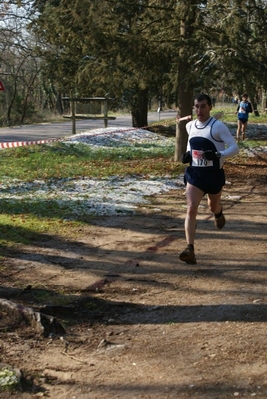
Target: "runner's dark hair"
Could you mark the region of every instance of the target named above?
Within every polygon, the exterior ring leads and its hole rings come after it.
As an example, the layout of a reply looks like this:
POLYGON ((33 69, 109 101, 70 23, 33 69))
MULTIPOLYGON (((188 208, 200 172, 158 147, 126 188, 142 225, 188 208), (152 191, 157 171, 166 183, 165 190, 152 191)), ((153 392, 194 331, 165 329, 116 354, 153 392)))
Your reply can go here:
POLYGON ((196 100, 199 102, 205 100, 206 100, 208 105, 211 106, 212 104, 212 102, 210 96, 206 94, 202 93, 203 94, 200 94, 196 96, 196 100))

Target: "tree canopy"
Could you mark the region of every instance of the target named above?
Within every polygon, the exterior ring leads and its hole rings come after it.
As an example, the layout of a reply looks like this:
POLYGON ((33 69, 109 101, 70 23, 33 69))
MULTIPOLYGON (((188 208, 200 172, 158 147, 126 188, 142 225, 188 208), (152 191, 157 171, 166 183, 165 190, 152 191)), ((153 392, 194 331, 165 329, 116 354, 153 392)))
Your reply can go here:
MULTIPOLYGON (((134 126, 147 126, 148 104, 152 98, 163 99, 169 104, 175 103, 180 117, 192 112, 193 94, 202 91, 215 94, 223 91, 230 96, 247 91, 256 110, 260 95, 266 92, 267 80, 266 22, 267 16, 267 2, 262 0, 190 0, 163 0, 86 0, 80 1, 56 0, 14 1, 10 0, 5 7, 20 6, 28 16, 27 25, 29 34, 36 39, 34 51, 41 69, 42 80, 47 93, 50 86, 54 93, 68 94, 72 89, 77 95, 96 96, 111 96, 116 98, 115 107, 128 106, 132 113, 134 126)), ((179 126, 181 137, 186 138, 185 127, 182 122, 179 126)), ((179 145, 185 147, 183 138, 179 145)))

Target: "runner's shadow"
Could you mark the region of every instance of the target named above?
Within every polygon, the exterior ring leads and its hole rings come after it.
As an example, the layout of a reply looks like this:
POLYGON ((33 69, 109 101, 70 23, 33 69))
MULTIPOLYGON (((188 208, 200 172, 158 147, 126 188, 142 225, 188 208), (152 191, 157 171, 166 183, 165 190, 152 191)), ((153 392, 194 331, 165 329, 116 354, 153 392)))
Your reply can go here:
POLYGON ((172 323, 176 324, 183 323, 218 322, 267 322, 267 304, 219 304, 217 305, 205 305, 183 306, 144 306, 136 305, 136 308, 132 307, 132 310, 129 314, 129 309, 125 316, 123 316, 123 310, 120 318, 123 323, 136 324, 164 324, 172 323))

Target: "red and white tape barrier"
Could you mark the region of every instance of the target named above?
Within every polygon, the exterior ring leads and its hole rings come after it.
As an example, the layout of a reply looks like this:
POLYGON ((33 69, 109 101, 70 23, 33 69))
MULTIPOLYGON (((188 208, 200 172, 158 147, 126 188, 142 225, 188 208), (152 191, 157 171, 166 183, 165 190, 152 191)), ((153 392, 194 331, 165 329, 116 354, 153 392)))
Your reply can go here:
POLYGON ((6 142, 0 143, 0 148, 14 148, 19 147, 32 145, 45 144, 47 143, 57 141, 62 139, 51 139, 49 140, 43 140, 31 141, 13 142, 6 142))

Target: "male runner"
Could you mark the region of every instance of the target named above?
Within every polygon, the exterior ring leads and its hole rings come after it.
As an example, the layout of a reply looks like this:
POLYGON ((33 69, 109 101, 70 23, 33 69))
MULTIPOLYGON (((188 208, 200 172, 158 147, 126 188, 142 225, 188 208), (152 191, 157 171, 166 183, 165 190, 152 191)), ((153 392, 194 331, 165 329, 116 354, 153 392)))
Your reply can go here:
POLYGON ((252 108, 251 104, 248 100, 248 95, 249 94, 245 93, 242 96, 242 100, 239 104, 236 112, 238 115, 238 123, 236 137, 237 141, 241 140, 240 139, 240 131, 242 134, 242 140, 246 139, 245 138, 245 134, 248 122, 249 114, 250 113, 252 113, 252 108))
POLYGON ((215 218, 215 225, 218 229, 222 229, 225 224, 225 219, 222 208, 221 201, 221 197, 222 189, 225 184, 225 176, 223 167, 224 159, 238 154, 239 149, 231 133, 225 124, 209 115, 212 108, 211 98, 205 94, 200 94, 195 100, 195 108, 197 119, 191 121, 186 124, 186 128, 189 136, 188 138, 187 151, 182 157, 182 163, 191 163, 186 169, 184 177, 186 188, 187 212, 185 222, 185 233, 187 245, 184 251, 180 254, 179 259, 189 264, 196 264, 196 259, 194 249, 194 245, 196 225, 196 220, 199 204, 205 194, 207 194, 208 205, 215 218))

